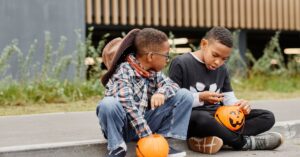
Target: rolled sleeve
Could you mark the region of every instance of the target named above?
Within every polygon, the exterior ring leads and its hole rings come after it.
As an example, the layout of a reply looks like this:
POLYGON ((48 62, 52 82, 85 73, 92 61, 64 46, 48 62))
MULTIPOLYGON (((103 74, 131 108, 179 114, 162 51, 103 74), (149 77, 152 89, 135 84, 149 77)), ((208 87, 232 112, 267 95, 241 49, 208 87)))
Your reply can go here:
POLYGON ((165 95, 166 99, 173 97, 175 95, 179 88, 179 86, 168 77, 167 77, 163 74, 162 73, 158 73, 157 79, 158 81, 158 88, 156 93, 159 93, 165 95))

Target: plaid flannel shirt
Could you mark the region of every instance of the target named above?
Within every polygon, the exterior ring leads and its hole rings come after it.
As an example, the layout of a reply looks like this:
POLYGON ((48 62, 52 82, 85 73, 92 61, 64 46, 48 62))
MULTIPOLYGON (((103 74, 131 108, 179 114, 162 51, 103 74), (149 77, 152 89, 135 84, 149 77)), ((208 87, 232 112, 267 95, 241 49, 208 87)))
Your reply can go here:
POLYGON ((147 109, 149 100, 150 100, 152 95, 156 93, 160 93, 164 95, 166 99, 174 96, 179 88, 179 86, 161 72, 153 73, 150 78, 144 78, 132 68, 128 62, 122 62, 119 66, 114 74, 109 81, 106 86, 105 96, 111 96, 116 97, 123 107, 129 120, 131 125, 135 130, 137 134, 140 138, 145 137, 153 133, 152 132, 144 118, 144 114, 147 109))

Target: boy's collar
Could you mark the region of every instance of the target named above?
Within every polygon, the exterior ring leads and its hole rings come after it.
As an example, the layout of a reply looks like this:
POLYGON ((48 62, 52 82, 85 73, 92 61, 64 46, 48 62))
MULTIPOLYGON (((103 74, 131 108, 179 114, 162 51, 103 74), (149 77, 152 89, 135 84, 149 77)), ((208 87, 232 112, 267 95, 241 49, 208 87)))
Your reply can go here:
POLYGON ((146 78, 148 78, 152 77, 155 73, 154 71, 148 71, 144 69, 140 63, 135 57, 133 54, 129 54, 128 56, 127 54, 126 60, 135 71, 140 75, 146 78))
POLYGON ((204 61, 201 60, 192 52, 189 53, 198 61, 204 64, 205 64, 204 61))

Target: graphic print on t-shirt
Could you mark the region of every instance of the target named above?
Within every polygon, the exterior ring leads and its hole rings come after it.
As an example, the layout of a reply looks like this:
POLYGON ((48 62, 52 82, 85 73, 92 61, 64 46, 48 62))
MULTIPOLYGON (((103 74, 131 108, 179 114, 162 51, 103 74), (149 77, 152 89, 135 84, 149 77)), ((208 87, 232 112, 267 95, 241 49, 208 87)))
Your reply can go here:
MULTIPOLYGON (((202 82, 197 82, 196 84, 196 88, 195 88, 191 86, 190 87, 190 91, 194 93, 202 92, 206 90, 204 89, 208 89, 204 87, 206 87, 205 84, 201 83, 202 82)), ((220 88, 219 90, 216 83, 214 83, 210 85, 209 84, 208 91, 213 92, 220 93, 220 88)), ((219 102, 217 103, 215 104, 218 105, 221 103, 219 102)), ((200 101, 199 103, 201 104, 200 101)))
MULTIPOLYGON (((191 86, 190 87, 190 91, 194 93, 200 92, 204 91, 205 87, 205 84, 201 83, 202 82, 197 82, 196 84, 196 88, 195 88, 191 86)), ((217 84, 216 83, 212 83, 214 84, 209 85, 209 89, 208 91, 219 93, 220 93, 220 89, 217 88, 217 84)))

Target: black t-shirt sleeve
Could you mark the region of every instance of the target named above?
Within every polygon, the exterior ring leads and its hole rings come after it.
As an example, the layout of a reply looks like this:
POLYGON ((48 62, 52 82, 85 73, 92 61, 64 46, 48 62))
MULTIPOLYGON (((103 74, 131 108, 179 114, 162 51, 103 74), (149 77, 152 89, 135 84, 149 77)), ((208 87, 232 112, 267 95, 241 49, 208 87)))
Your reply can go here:
POLYGON ((179 85, 179 87, 182 87, 183 75, 182 77, 183 73, 183 69, 179 59, 178 58, 174 58, 176 59, 173 59, 170 65, 169 72, 169 76, 173 81, 179 85))
POLYGON ((227 69, 225 67, 225 76, 223 85, 222 90, 222 92, 229 92, 233 91, 231 86, 229 74, 227 69))

